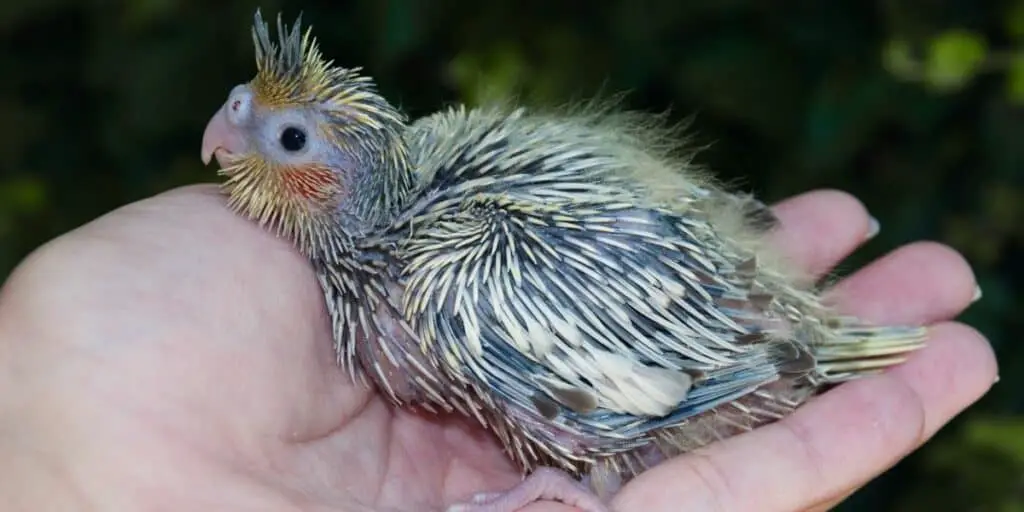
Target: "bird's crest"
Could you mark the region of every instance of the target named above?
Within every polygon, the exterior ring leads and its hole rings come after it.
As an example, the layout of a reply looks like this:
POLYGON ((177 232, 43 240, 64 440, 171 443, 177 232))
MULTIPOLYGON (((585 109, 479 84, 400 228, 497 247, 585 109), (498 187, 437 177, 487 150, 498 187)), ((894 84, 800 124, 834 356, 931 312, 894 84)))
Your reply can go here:
POLYGON ((341 111, 350 119, 368 128, 380 128, 383 123, 404 122, 403 117, 378 94, 372 78, 360 74, 361 68, 345 68, 333 65, 333 61, 325 60, 309 27, 302 31, 300 13, 290 30, 284 24, 279 13, 277 19, 278 42, 271 40, 268 26, 257 9, 252 30, 257 69, 257 73, 250 84, 258 103, 271 109, 317 105, 329 111, 341 111))

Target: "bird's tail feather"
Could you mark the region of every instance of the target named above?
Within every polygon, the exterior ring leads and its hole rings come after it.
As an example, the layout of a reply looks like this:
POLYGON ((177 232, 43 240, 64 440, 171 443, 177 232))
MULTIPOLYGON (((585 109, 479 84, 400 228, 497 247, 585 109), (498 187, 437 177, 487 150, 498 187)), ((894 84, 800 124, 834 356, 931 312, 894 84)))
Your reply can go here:
POLYGON ((906 361, 911 353, 923 347, 928 334, 928 328, 920 326, 872 326, 851 318, 839 318, 832 335, 827 341, 812 346, 811 350, 817 363, 817 372, 827 383, 838 383, 870 374, 877 373, 906 361))

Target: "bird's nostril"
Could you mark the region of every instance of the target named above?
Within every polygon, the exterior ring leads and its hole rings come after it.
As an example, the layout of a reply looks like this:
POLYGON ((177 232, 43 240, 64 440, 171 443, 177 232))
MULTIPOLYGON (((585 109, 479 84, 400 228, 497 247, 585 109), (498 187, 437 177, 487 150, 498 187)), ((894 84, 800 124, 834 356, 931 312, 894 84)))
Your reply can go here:
POLYGON ((226 112, 230 123, 236 126, 243 125, 248 122, 251 108, 251 101, 249 95, 243 90, 239 90, 230 96, 226 106, 226 112))

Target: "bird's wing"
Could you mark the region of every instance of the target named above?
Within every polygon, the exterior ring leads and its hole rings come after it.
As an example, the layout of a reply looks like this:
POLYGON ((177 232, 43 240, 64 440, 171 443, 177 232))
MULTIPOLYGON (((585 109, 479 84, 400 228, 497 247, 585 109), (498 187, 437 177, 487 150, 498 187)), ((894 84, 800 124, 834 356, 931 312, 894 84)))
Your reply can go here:
POLYGON ((622 159, 602 138, 574 125, 526 119, 519 114, 490 117, 457 111, 418 132, 418 162, 430 185, 401 221, 401 253, 406 262, 404 312, 426 348, 456 378, 490 391, 496 399, 527 408, 550 419, 558 415, 628 435, 629 430, 672 425, 750 392, 779 376, 778 360, 764 341, 763 311, 773 297, 755 292, 756 260, 723 244, 697 202, 685 208, 665 209, 645 203, 643 194, 621 170, 634 162, 622 159))

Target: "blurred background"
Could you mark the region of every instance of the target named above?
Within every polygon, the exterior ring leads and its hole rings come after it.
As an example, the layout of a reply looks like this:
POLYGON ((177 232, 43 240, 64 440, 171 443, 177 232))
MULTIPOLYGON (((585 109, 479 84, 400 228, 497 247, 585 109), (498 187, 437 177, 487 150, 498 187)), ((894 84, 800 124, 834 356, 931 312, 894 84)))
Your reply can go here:
POLYGON ((985 296, 962 317, 990 337, 999 354, 1002 380, 990 394, 922 449, 850 499, 840 510, 1024 512, 1024 290, 1024 0, 840 0, 818 1, 693 0, 617 0, 605 1, 493 0, 223 1, 217 4, 191 0, 3 0, 0 13, 0 278, 38 244, 123 204, 183 184, 217 179, 198 159, 203 126, 234 84, 250 79, 254 68, 249 28, 256 6, 270 19, 283 9, 288 21, 303 10, 327 56, 346 66, 362 66, 377 79, 385 95, 417 117, 447 104, 514 95, 527 104, 558 104, 599 92, 629 91, 628 106, 660 112, 670 108, 678 119, 693 115, 697 142, 713 144, 697 160, 771 202, 816 187, 841 188, 859 196, 881 223, 881 234, 839 268, 845 273, 903 243, 919 239, 937 239, 962 251, 972 263, 985 296))

